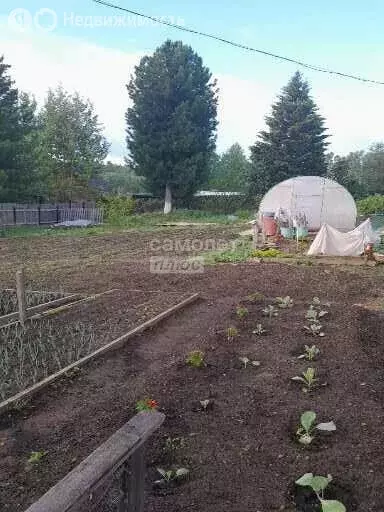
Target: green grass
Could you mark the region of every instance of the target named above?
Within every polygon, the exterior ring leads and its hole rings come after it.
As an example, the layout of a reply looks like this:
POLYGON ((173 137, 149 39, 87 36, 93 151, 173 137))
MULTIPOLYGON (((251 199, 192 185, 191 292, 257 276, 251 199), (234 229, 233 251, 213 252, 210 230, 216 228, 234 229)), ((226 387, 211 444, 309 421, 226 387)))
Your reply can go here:
POLYGON ((100 226, 89 227, 85 228, 57 228, 33 226, 24 226, 0 228, 0 238, 35 237, 39 236, 70 237, 96 236, 116 232, 123 231, 129 229, 143 231, 154 231, 166 229, 165 224, 181 222, 192 222, 206 224, 210 223, 228 225, 244 221, 239 218, 234 220, 230 216, 222 214, 213 214, 201 211, 194 211, 182 210, 166 215, 159 213, 148 213, 128 216, 121 219, 118 223, 112 224, 106 223, 100 226))

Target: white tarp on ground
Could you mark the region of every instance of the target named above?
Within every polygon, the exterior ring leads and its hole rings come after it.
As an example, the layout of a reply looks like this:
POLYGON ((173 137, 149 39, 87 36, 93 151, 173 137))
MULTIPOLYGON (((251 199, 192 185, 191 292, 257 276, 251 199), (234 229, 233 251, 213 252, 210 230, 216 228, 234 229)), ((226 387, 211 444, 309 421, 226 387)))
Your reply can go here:
POLYGON ((364 252, 365 246, 369 243, 374 243, 378 240, 372 226, 369 218, 352 231, 345 233, 339 231, 328 224, 323 224, 307 253, 309 255, 321 255, 344 256, 359 256, 364 252))

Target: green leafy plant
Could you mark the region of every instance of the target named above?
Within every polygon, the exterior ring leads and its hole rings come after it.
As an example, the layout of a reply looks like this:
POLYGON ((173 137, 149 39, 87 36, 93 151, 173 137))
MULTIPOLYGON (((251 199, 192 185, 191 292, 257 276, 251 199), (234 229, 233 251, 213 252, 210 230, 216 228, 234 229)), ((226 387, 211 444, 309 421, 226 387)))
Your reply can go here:
POLYGON ((332 475, 327 475, 327 477, 321 476, 314 476, 313 473, 307 473, 294 482, 299 486, 306 487, 310 487, 316 495, 322 508, 321 507, 322 512, 346 512, 346 508, 340 501, 334 500, 328 500, 324 498, 325 491, 332 479, 332 475))
POLYGON ((277 306, 282 309, 285 309, 293 307, 294 303, 290 296, 285 296, 287 297, 276 297, 275 301, 277 306))
POLYGON ((227 328, 226 333, 228 341, 233 341, 238 335, 238 329, 232 326, 227 328))
POLYGON ((239 357, 239 361, 241 361, 243 365, 244 369, 246 369, 249 364, 252 366, 257 367, 261 365, 260 361, 251 360, 247 357, 239 357))
POLYGON ((260 336, 261 335, 265 334, 267 331, 263 328, 262 324, 257 324, 255 329, 252 332, 252 333, 260 336))
POLYGON ((309 333, 312 335, 322 337, 326 336, 325 335, 325 334, 322 330, 323 326, 318 322, 313 322, 308 326, 304 326, 304 329, 309 333))
POLYGON ((28 459, 28 463, 33 464, 37 464, 46 456, 48 452, 43 450, 42 451, 32 452, 31 452, 29 457, 28 459))
POLYGON ((200 351, 201 350, 197 350, 195 351, 191 351, 188 355, 186 359, 186 364, 192 367, 197 368, 201 368, 205 366, 205 362, 204 359, 205 355, 204 352, 200 351))
POLYGON ((311 391, 318 380, 316 377, 316 372, 314 368, 309 367, 306 371, 301 374, 301 376, 296 376, 291 379, 294 381, 296 381, 304 384, 303 391, 307 392, 311 391))
POLYGON ((276 317, 278 316, 278 312, 275 306, 271 305, 268 305, 267 307, 262 310, 264 316, 268 316, 270 318, 276 317))
POLYGON ((271 248, 267 249, 258 249, 253 251, 252 256, 256 258, 270 258, 283 257, 287 257, 287 254, 277 249, 271 248))
POLYGON ((238 305, 236 308, 236 313, 237 317, 241 320, 247 317, 249 313, 248 309, 245 307, 241 305, 238 305))
POLYGON ((138 401, 137 402, 135 408, 137 412, 149 411, 153 411, 157 409, 158 405, 157 401, 156 401, 152 399, 143 399, 138 401))
POLYGON ((316 413, 312 411, 305 411, 300 418, 300 427, 297 429, 296 434, 299 443, 305 445, 309 445, 313 440, 315 436, 314 433, 315 430, 329 432, 336 431, 336 425, 332 420, 331 422, 315 424, 316 418, 316 413))
POLYGON ((155 484, 160 485, 165 484, 163 485, 168 485, 186 478, 190 472, 188 469, 184 468, 173 469, 165 470, 161 468, 157 468, 158 473, 160 474, 162 478, 155 481, 155 484))
POLYGON ((299 358, 297 359, 305 359, 309 361, 313 361, 320 353, 320 349, 315 345, 310 346, 306 345, 304 347, 305 352, 297 357, 299 358))
POLYGON ((328 311, 316 309, 312 304, 307 311, 306 314, 306 319, 307 319, 311 322, 318 322, 320 319, 328 314, 328 311))

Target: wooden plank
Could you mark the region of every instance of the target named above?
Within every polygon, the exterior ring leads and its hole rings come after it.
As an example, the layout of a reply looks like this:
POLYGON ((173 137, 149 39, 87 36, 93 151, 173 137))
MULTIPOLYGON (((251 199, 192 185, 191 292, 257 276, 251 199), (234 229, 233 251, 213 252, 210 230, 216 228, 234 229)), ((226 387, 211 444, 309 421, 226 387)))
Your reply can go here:
POLYGON ((18 305, 18 314, 20 323, 24 328, 26 321, 27 317, 26 310, 26 305, 25 282, 24 271, 25 270, 21 269, 16 272, 16 289, 18 305))
POLYGON ((90 354, 60 370, 60 371, 48 377, 28 388, 0 403, 0 413, 3 412, 16 402, 28 398, 51 383, 75 368, 78 368, 99 356, 107 353, 121 346, 130 338, 155 325, 164 319, 186 306, 196 301, 200 297, 198 293, 196 293, 179 303, 140 325, 127 333, 107 344, 90 354))
MULTIPOLYGON (((165 415, 156 411, 139 413, 134 417, 60 481, 24 512, 70 512, 81 504, 91 503, 92 493, 117 471, 145 442, 164 422, 165 415)), ((142 512, 142 508, 137 511, 142 512)))
MULTIPOLYGON (((73 294, 68 296, 59 298, 49 302, 43 303, 26 309, 27 317, 29 317, 31 313, 36 313, 42 310, 48 309, 54 306, 64 304, 71 300, 76 299, 81 296, 78 294, 73 294)), ((8 322, 14 320, 18 319, 19 313, 15 312, 6 315, 0 316, 0 323, 8 322)))
POLYGON ((144 495, 145 473, 144 444, 133 453, 130 461, 128 499, 128 504, 126 512, 144 512, 144 495))

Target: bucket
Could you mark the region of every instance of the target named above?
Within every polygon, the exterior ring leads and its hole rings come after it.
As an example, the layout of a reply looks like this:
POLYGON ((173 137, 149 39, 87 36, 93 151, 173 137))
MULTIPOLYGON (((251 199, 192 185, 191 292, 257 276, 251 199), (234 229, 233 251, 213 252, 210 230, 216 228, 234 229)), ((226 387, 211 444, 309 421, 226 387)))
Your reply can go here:
POLYGON ((306 227, 297 227, 296 230, 297 230, 296 234, 297 238, 302 239, 306 238, 308 235, 308 228, 306 227))
POLYGON ((290 239, 294 238, 294 228, 290 227, 281 227, 280 229, 282 237, 286 239, 290 239))
POLYGON ((263 230, 266 236, 275 236, 277 232, 277 224, 274 218, 263 213, 262 221, 263 225, 263 230))

